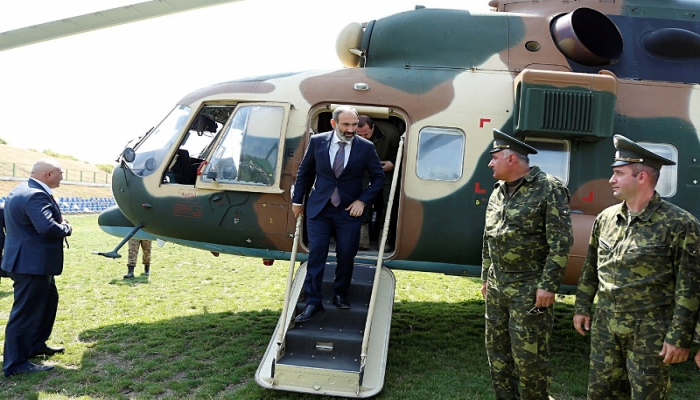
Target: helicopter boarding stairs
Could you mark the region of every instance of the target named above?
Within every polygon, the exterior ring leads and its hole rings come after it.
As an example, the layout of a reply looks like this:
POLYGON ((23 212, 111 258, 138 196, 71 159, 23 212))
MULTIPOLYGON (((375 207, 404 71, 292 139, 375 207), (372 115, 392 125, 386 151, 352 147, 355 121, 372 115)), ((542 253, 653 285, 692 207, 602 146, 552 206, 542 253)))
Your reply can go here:
MULTIPOLYGON (((382 266, 393 201, 399 174, 394 174, 388 201, 376 265, 356 263, 354 267, 349 299, 351 308, 342 310, 335 307, 328 299, 333 298, 333 285, 336 263, 327 263, 325 267, 322 288, 325 312, 317 314, 312 320, 299 323, 294 323, 294 317, 303 311, 306 305, 304 301, 296 301, 302 293, 307 264, 303 262, 292 282, 302 222, 301 215, 297 220, 283 310, 267 350, 256 373, 256 381, 260 386, 271 389, 360 398, 375 396, 383 387, 387 359, 395 285, 394 273, 382 266)), ((402 135, 398 148, 396 170, 400 170, 404 140, 402 135)))
MULTIPOLYGON (((306 302, 299 302, 288 309, 285 318, 281 317, 271 341, 256 374, 256 382, 265 388, 291 391, 361 398, 375 395, 382 389, 387 358, 395 282, 393 274, 387 267, 381 269, 376 296, 376 304, 371 322, 366 355, 363 362, 362 347, 376 267, 372 265, 356 264, 354 268, 349 310, 339 310, 327 300, 333 297, 333 283, 335 263, 328 263, 324 272, 323 291, 325 313, 318 313, 314 319, 301 323, 293 323, 294 316, 303 311, 306 302), (278 342, 281 326, 287 326, 282 342, 278 342)), ((291 292, 291 299, 297 299, 302 291, 306 268, 305 262, 296 274, 291 292)))

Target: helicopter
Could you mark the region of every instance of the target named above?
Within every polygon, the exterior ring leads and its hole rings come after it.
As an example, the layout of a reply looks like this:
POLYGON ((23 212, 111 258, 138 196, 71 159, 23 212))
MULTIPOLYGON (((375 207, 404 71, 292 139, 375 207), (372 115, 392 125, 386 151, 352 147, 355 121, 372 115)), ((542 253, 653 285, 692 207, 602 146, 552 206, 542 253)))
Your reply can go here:
POLYGON ((360 114, 371 116, 385 134, 399 139, 399 151, 381 237, 376 246, 358 253, 358 287, 364 285, 368 306, 350 322, 331 316, 308 326, 295 326, 292 321, 304 271, 303 265, 289 282, 282 315, 255 379, 266 388, 365 398, 381 391, 387 351, 394 278, 390 270, 411 270, 480 278, 484 213, 494 182, 489 164, 493 128, 513 135, 540 151, 529 160, 562 181, 570 189, 574 241, 560 293, 572 293, 584 262, 593 221, 598 213, 616 202, 609 184, 614 134, 621 134, 677 164, 662 169, 657 189, 661 196, 700 217, 696 194, 700 185, 699 144, 700 102, 700 3, 692 1, 620 0, 490 0, 491 12, 420 8, 372 20, 350 23, 339 33, 336 48, 343 69, 284 73, 229 81, 205 87, 183 96, 160 123, 121 153, 111 181, 117 206, 100 214, 99 223, 104 231, 124 239, 116 249, 102 254, 112 258, 129 237, 156 239, 222 254, 261 258, 268 266, 276 260, 304 263, 308 246, 302 220, 296 220, 290 206, 297 170, 312 135, 330 130, 331 112, 340 105, 354 106, 360 114), (344 335, 317 336, 319 329, 358 332, 362 343, 344 344, 344 335), (293 342, 295 336, 312 337, 308 343, 293 342), (397 233, 387 244, 389 227, 397 233), (371 301, 380 298, 376 315, 371 301))
MULTIPOLYGON (((419 9, 362 24, 351 24, 339 34, 338 53, 346 68, 335 71, 291 73, 236 80, 200 89, 182 98, 169 115, 133 147, 135 160, 121 163, 114 173, 113 190, 126 227, 140 220, 145 232, 168 241, 221 253, 288 261, 295 223, 289 205, 295 174, 311 134, 330 130, 330 113, 337 104, 349 104, 375 119, 382 129, 405 137, 405 152, 402 164, 395 249, 384 262, 391 268, 480 277, 481 243, 485 205, 493 183, 487 157, 493 127, 518 136, 540 151, 531 161, 569 186, 576 239, 563 284, 575 285, 585 253, 592 220, 603 208, 616 203, 607 182, 610 161, 601 155, 613 154, 612 135, 620 132, 680 164, 664 169, 657 189, 662 196, 698 215, 692 192, 696 179, 693 155, 685 165, 682 155, 696 147, 694 107, 700 40, 691 2, 678 2, 668 9, 684 18, 638 17, 633 13, 656 9, 657 1, 636 1, 629 6, 613 2, 491 2, 499 11, 479 14, 453 10, 419 9), (667 103, 673 110, 661 111, 667 103)), ((107 227, 110 213, 104 213, 99 222, 107 227)))

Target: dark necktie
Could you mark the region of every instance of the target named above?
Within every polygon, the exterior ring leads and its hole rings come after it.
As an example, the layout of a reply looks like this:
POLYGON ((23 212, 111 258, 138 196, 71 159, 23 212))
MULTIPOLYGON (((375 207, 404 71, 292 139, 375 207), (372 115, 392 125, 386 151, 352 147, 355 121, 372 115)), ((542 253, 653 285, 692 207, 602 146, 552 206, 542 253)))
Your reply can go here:
MULTIPOLYGON (((347 143, 343 142, 338 142, 339 148, 335 155, 333 166, 333 170, 335 174, 336 178, 340 176, 343 171, 344 167, 345 155, 345 147, 347 143)), ((331 196, 331 203, 337 208, 340 204, 340 197, 337 186, 336 186, 331 196)))
MULTIPOLYGON (((51 199, 52 199, 56 206, 58 206, 58 207, 60 211, 60 206, 59 206, 57 201, 53 195, 51 193, 50 195, 51 199)), ((67 249, 68 248, 69 250, 69 245, 68 241, 66 237, 64 237, 64 241, 67 249)))

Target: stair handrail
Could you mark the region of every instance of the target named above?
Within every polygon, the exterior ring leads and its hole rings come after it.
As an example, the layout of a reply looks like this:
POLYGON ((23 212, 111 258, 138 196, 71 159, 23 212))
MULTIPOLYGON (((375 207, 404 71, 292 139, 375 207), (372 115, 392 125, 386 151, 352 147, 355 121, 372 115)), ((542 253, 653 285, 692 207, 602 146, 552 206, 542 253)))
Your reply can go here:
MULTIPOLYGON (((365 325, 361 350, 361 371, 364 371, 366 359, 372 320, 376 304, 376 296, 383 262, 383 258, 390 222, 396 188, 400 173, 401 164, 405 139, 405 132, 400 138, 399 145, 397 151, 396 162, 385 215, 376 267, 373 285, 369 304, 367 317, 365 325)), ((364 375, 361 372, 360 376, 364 375)))
POLYGON ((277 334, 276 341, 278 347, 278 351, 284 339, 288 327, 287 320, 287 314, 290 303, 290 299, 297 253, 301 228, 302 225, 303 213, 300 213, 297 218, 291 253, 287 279, 287 282, 284 299, 282 314, 280 318, 280 327, 277 334))

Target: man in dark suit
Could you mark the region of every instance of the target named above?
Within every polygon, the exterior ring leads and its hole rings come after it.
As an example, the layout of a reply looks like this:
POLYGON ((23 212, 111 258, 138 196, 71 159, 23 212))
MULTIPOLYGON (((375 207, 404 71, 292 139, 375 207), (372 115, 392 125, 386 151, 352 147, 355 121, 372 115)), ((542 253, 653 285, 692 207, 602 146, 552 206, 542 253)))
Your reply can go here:
POLYGON ((346 106, 341 106, 334 110, 331 122, 332 131, 312 136, 298 172, 292 200, 292 210, 297 218, 302 212, 302 204, 305 193, 310 192, 306 205, 307 227, 309 242, 309 256, 304 286, 307 304, 303 312, 295 318, 296 323, 312 319, 316 313, 323 311, 321 286, 331 237, 335 233, 337 265, 335 275, 333 304, 342 309, 349 309, 348 297, 354 264, 354 258, 358 251, 360 228, 365 206, 371 202, 383 186, 384 173, 374 146, 371 142, 356 135, 359 118, 356 109, 346 106), (364 171, 369 171, 371 185, 363 189, 364 171))
MULTIPOLYGON (((0 266, 2 262, 2 257, 4 250, 5 232, 4 209, 4 203, 0 205, 0 266)), ((4 270, 0 269, 0 277, 8 277, 4 270)))
POLYGON ((53 276, 61 274, 63 267, 63 239, 72 234, 72 227, 63 219, 58 205, 52 195, 52 189, 59 187, 62 176, 61 166, 54 160, 38 160, 33 167, 28 181, 17 186, 8 196, 5 206, 6 238, 2 268, 14 281, 14 300, 6 330, 4 349, 3 369, 5 376, 51 370, 54 366, 33 364, 28 359, 41 355, 51 355, 64 351, 64 348, 48 347, 45 342, 51 334, 56 315, 59 297, 53 276))

